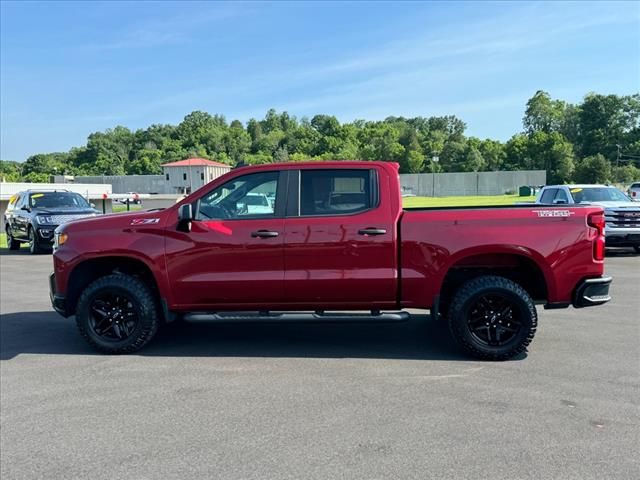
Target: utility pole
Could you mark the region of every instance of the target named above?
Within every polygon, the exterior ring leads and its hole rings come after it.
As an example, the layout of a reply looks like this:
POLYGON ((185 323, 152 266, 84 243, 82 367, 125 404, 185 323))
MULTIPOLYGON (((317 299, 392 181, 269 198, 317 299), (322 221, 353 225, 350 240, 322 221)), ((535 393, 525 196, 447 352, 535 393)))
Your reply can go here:
POLYGON ((435 170, 436 170, 435 166, 439 161, 439 156, 435 153, 432 157, 433 164, 432 169, 432 197, 435 197, 435 177, 436 173, 435 170))

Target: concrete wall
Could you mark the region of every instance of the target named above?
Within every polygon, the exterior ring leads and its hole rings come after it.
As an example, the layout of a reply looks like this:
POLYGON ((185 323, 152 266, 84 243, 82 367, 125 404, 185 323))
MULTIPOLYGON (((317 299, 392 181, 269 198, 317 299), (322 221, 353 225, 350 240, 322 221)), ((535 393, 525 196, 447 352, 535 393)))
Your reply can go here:
POLYGON ((519 186, 537 186, 546 184, 546 172, 542 169, 532 171, 473 172, 428 174, 401 174, 400 178, 403 194, 412 194, 418 196, 460 196, 483 195, 501 195, 508 191, 518 192, 519 186))
MULTIPOLYGON (((130 192, 141 193, 146 193, 169 194, 174 192, 165 179, 165 175, 138 175, 116 176, 104 175, 106 176, 76 176, 73 183, 83 183, 87 184, 106 183, 112 185, 112 193, 126 193, 130 192)), ((56 177, 57 180, 62 177, 56 177)))

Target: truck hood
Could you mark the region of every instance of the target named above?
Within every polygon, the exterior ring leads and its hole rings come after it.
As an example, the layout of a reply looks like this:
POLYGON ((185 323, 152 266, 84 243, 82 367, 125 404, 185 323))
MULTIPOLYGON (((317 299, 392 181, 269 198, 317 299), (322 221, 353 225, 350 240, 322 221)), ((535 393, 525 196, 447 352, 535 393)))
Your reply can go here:
POLYGON ((122 213, 102 215, 72 221, 64 225, 64 231, 77 230, 101 230, 105 229, 122 230, 128 228, 139 226, 152 226, 161 224, 166 214, 166 210, 161 211, 139 211, 127 213, 122 213))
POLYGON ((92 208, 84 209, 80 209, 71 207, 67 208, 61 207, 63 208, 39 208, 33 209, 33 213, 37 215, 93 215, 101 213, 97 210, 92 208))
POLYGON ((640 204, 631 201, 627 202, 623 201, 602 201, 600 202, 589 202, 590 205, 600 206, 606 209, 614 208, 616 209, 623 208, 627 208, 636 209, 640 210, 640 204))

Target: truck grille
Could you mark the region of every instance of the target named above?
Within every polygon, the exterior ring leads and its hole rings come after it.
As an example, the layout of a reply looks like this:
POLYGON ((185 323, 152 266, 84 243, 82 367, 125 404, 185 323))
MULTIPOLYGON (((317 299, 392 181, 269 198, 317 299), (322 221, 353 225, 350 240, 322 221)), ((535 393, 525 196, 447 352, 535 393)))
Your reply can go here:
POLYGON ((52 218, 52 223, 58 225, 75 220, 85 218, 94 217, 96 214, 70 214, 66 215, 55 215, 51 216, 52 218))
POLYGON ((640 209, 636 210, 626 209, 619 209, 617 210, 610 210, 606 211, 605 216, 606 223, 611 226, 617 228, 640 228, 640 209))

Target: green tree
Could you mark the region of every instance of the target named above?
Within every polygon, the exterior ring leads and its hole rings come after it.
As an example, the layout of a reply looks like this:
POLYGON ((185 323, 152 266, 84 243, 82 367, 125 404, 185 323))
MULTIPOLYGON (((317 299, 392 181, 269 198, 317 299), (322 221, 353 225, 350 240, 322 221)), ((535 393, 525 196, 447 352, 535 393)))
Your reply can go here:
POLYGON ((575 180, 579 183, 605 183, 609 181, 611 177, 611 165, 602 154, 597 154, 583 159, 578 164, 575 171, 575 180))
POLYGON ((612 169, 611 179, 617 183, 631 183, 640 179, 640 169, 634 166, 629 164, 624 166, 614 167, 612 169))
POLYGON ((633 142, 631 137, 640 126, 640 95, 623 96, 611 95, 602 95, 593 93, 586 96, 580 107, 579 121, 580 125, 579 146, 581 156, 590 156, 601 154, 610 161, 614 161, 617 157, 617 145, 627 145, 633 142))
POLYGON ((539 89, 527 103, 523 123, 525 130, 529 135, 538 132, 552 133, 550 132, 559 132, 564 124, 564 119, 566 107, 566 103, 558 100, 552 100, 549 94, 539 89))
POLYGON ((232 162, 237 163, 241 161, 250 150, 251 146, 251 137, 238 120, 234 120, 227 131, 224 141, 227 153, 232 162))
POLYGON ((12 161, 8 161, 0 160, 0 182, 6 181, 7 182, 15 182, 19 181, 21 174, 21 170, 22 166, 18 162, 12 161))
POLYGON ((487 139, 480 142, 478 149, 484 160, 486 170, 493 171, 501 171, 506 160, 506 150, 504 145, 498 141, 487 139))

